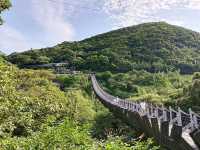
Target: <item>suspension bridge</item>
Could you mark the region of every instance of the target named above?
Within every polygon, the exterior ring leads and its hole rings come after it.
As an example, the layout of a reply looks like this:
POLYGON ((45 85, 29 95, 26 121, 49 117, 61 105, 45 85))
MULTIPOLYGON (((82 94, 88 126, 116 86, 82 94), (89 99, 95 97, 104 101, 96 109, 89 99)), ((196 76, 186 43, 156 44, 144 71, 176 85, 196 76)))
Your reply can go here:
POLYGON ((144 102, 136 102, 130 101, 113 96, 103 90, 100 86, 96 79, 95 75, 91 75, 91 79, 94 92, 105 107, 106 107, 118 117, 125 121, 128 124, 135 128, 136 130, 144 132, 147 137, 153 137, 157 143, 166 148, 172 150, 200 150, 200 116, 194 112, 190 108, 188 112, 189 113, 182 111, 179 107, 177 111, 171 107, 167 108, 163 106, 157 106, 144 102))

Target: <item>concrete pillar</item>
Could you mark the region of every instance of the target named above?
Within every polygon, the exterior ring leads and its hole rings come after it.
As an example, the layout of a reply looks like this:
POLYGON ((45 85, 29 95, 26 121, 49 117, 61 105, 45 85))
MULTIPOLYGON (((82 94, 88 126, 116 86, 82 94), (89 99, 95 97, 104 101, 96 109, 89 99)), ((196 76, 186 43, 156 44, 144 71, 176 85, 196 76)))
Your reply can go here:
POLYGON ((153 135, 152 129, 151 128, 151 124, 149 120, 147 115, 143 115, 145 116, 141 116, 142 119, 145 132, 145 133, 148 137, 152 137, 153 135))
POLYGON ((175 140, 180 140, 182 133, 182 126, 179 126, 174 124, 171 130, 171 134, 170 137, 171 137, 175 140))
POLYGON ((161 122, 160 126, 161 124, 160 131, 164 137, 165 136, 168 137, 169 135, 169 121, 165 121, 161 122))
POLYGON ((195 143, 199 148, 200 150, 200 130, 196 130, 191 133, 190 134, 192 138, 195 143))
POLYGON ((177 149, 186 150, 193 150, 193 149, 182 137, 182 126, 179 126, 174 124, 171 130, 171 133, 170 138, 172 138, 174 147, 177 149))
POLYGON ((160 143, 167 146, 169 143, 168 144, 169 132, 169 121, 162 121, 160 125, 160 132, 161 136, 160 143))
POLYGON ((172 147, 173 145, 174 149, 175 149, 179 150, 177 149, 183 150, 180 145, 180 143, 182 132, 182 127, 174 124, 172 127, 170 137, 169 137, 171 141, 170 143, 172 147))
POLYGON ((143 131, 143 125, 140 115, 136 112, 129 112, 129 122, 131 125, 132 126, 138 131, 140 132, 143 131))
POLYGON ((161 138, 160 134, 159 129, 158 119, 156 118, 151 118, 151 126, 153 133, 153 135, 155 139, 159 144, 160 142, 161 138))
POLYGON ((193 146, 192 148, 181 136, 181 138, 179 142, 179 146, 181 149, 182 150, 194 150, 193 146))

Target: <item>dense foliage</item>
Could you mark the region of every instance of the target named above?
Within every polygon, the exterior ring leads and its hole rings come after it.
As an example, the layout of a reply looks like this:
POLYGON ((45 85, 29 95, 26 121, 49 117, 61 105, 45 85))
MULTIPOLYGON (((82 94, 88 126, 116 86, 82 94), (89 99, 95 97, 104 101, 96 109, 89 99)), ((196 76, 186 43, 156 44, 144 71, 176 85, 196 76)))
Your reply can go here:
POLYGON ((194 73, 194 75, 182 75, 178 72, 158 73, 151 73, 144 71, 131 71, 133 72, 112 74, 111 72, 106 72, 98 73, 97 76, 105 90, 114 95, 136 101, 146 101, 152 103, 161 105, 164 104, 167 106, 171 106, 177 109, 177 105, 186 111, 188 111, 188 108, 192 108, 195 112, 200 113, 200 73, 198 72, 194 73))
POLYGON ((27 65, 40 64, 52 62, 69 62, 69 68, 75 68, 78 70, 106 71, 119 72, 126 72, 134 70, 146 70, 150 72, 169 71, 180 70, 181 73, 192 73, 196 71, 200 71, 200 34, 180 27, 170 25, 163 22, 157 23, 148 23, 130 27, 121 29, 97 36, 78 42, 65 42, 54 47, 28 51, 23 53, 14 53, 8 57, 8 60, 22 67, 27 67, 27 65))
POLYGON ((102 84, 108 92, 120 97, 129 98, 137 100, 156 101, 154 102, 163 103, 164 101, 168 101, 171 99, 176 99, 176 95, 177 97, 181 92, 185 86, 189 85, 191 81, 191 75, 182 75, 181 76, 179 72, 157 73, 151 73, 144 71, 131 71, 133 72, 112 74, 111 72, 107 72, 99 73, 97 75, 98 79, 100 80, 102 84))
POLYGON ((195 111, 199 113, 200 113, 200 73, 198 72, 193 75, 192 82, 187 86, 185 86, 184 90, 183 88, 183 93, 181 97, 179 98, 177 103, 181 106, 186 109, 191 108, 195 111))
POLYGON ((0 145, 1 149, 47 149, 67 149, 71 150, 80 149, 100 149, 110 150, 123 149, 145 150, 150 148, 154 149, 158 149, 150 140, 142 142, 132 142, 128 144, 124 143, 127 136, 136 136, 134 132, 130 135, 133 130, 109 113, 99 102, 95 100, 90 90, 91 86, 87 75, 82 74, 74 76, 75 75, 68 75, 56 76, 49 71, 41 70, 34 71, 32 70, 21 70, 8 63, 2 59, 0 59, 0 145), (59 87, 63 88, 62 92, 59 87), (106 119, 106 124, 103 123, 106 119))
MULTIPOLYGON (((8 9, 11 5, 10 0, 1 0, 0 3, 0 15, 2 15, 1 14, 4 10, 8 9)), ((2 16, 0 16, 0 26, 3 22, 3 21, 1 17, 2 16)))
MULTIPOLYGON (((161 22, 162 23, 149 23, 122 29, 100 35, 78 42, 69 43, 65 42, 54 47, 37 50, 32 50, 22 53, 14 53, 7 57, 9 61, 25 68, 34 65, 61 62, 67 62, 69 68, 86 71, 95 71, 100 72, 97 76, 102 85, 111 94, 130 99, 156 103, 176 106, 176 104, 184 108, 190 107, 197 111, 200 111, 200 73, 195 73, 192 79, 192 75, 180 75, 180 73, 190 74, 196 71, 200 71, 200 34, 180 27, 174 26, 161 22)), ((154 144, 152 139, 141 141, 132 140, 138 136, 135 131, 120 120, 116 118, 96 100, 92 91, 90 83, 86 74, 70 75, 57 75, 45 70, 34 70, 20 69, 10 64, 0 57, 0 148, 9 150, 20 149, 31 149, 35 150, 42 149, 92 150, 96 149, 101 150, 155 150, 162 149, 154 144)), ((9 0, 0 0, 0 15, 3 10, 10 8, 10 4, 9 0)), ((0 24, 3 22, 0 17, 0 24)))

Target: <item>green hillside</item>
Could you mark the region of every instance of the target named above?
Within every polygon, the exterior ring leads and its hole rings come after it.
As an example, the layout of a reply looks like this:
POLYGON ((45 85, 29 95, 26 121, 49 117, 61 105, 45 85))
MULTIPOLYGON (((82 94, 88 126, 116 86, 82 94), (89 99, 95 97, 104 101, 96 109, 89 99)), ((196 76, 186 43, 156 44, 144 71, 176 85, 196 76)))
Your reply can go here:
POLYGON ((122 150, 120 149, 129 150, 133 149, 138 150, 146 150, 150 148, 157 150, 158 148, 153 145, 152 140, 149 140, 140 142, 128 140, 129 144, 127 142, 126 138, 130 136, 134 139, 138 134, 132 129, 115 117, 96 100, 94 100, 94 97, 90 91, 91 87, 88 76, 84 74, 80 74, 76 76, 69 75, 57 76, 48 71, 42 70, 30 70, 20 69, 8 63, 2 59, 0 59, 0 137, 0 149, 4 150, 27 149, 40 150, 47 149, 52 150, 56 149, 69 150, 93 150, 97 149, 102 150, 122 150), (62 92, 58 85, 51 81, 57 81, 57 83, 64 85, 64 89, 62 92))
POLYGON ((27 67, 28 65, 48 63, 51 62, 69 62, 69 68, 76 68, 76 70, 108 71, 117 72, 126 72, 134 70, 146 70, 149 72, 170 71, 179 70, 183 73, 189 74, 200 70, 200 34, 198 33, 181 27, 170 25, 164 22, 160 22, 156 23, 147 23, 117 30, 103 34, 78 42, 64 42, 54 47, 27 51, 23 53, 14 53, 8 56, 8 60, 15 64, 17 64, 21 67, 27 67))
POLYGON ((162 22, 160 23, 148 23, 114 31, 77 42, 65 42, 54 47, 27 51, 23 53, 14 53, 8 56, 6 59, 22 68, 20 69, 9 63, 2 58, 0 60, 0 121, 0 147, 3 149, 17 149, 21 148, 32 149, 60 149, 81 149, 132 150, 163 149, 156 146, 151 139, 139 141, 134 141, 140 134, 117 118, 106 109, 102 105, 94 96, 91 87, 91 83, 86 73, 57 75, 47 70, 38 70, 24 69, 33 65, 43 64, 57 62, 68 62, 68 67, 73 69, 85 71, 97 71, 96 75, 99 82, 105 90, 114 95, 136 101, 148 101, 155 104, 160 104, 169 105, 175 108, 179 106, 186 111, 190 106, 197 114, 200 110, 200 103, 199 99, 200 95, 200 72, 193 75, 183 75, 179 73, 191 74, 196 71, 200 71, 200 34, 180 27, 174 26, 162 22))
POLYGON ((5 54, 4 53, 0 51, 0 57, 5 56, 5 54))
MULTIPOLYGON (((16 53, 6 56, 0 51, 0 149, 5 150, 24 150, 28 149, 35 150, 103 150, 165 150, 161 146, 157 146, 153 139, 149 139, 143 132, 134 129, 118 118, 102 105, 94 94, 88 72, 95 71, 98 81, 103 89, 113 95, 128 99, 131 101, 146 101, 155 104, 169 106, 169 105, 176 109, 177 106, 186 111, 191 107, 196 113, 200 113, 200 72, 200 35, 199 33, 177 26, 173 26, 163 22, 157 23, 147 23, 117 30, 86 39, 82 41, 72 42, 64 42, 53 47, 27 51, 22 53, 16 53), (63 62, 69 69, 76 70, 80 70, 75 74, 71 73, 61 74, 57 74, 49 70, 41 69, 37 65, 63 62), (37 70, 29 69, 34 66, 37 70)), ((8 0, 0 0, 0 25, 2 24, 1 13, 12 5, 8 0)))

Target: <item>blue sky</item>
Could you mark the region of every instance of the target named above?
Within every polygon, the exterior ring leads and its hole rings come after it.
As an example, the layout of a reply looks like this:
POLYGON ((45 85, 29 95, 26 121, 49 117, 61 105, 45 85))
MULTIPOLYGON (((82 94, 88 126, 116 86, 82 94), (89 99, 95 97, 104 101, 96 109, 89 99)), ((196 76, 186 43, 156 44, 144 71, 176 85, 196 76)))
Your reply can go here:
POLYGON ((200 32, 200 0, 12 0, 12 7, 10 10, 3 13, 3 17, 6 22, 0 28, 0 51, 9 54, 16 51, 18 52, 30 49, 31 48, 36 48, 49 47, 65 41, 81 40, 97 34, 106 32, 115 29, 132 25, 134 25, 146 22, 159 21, 165 21, 171 24, 179 25, 200 32))

